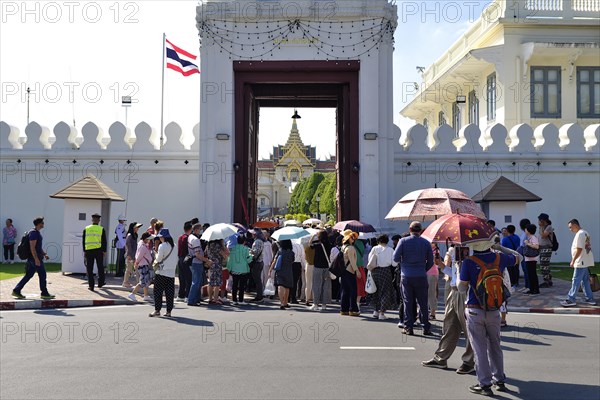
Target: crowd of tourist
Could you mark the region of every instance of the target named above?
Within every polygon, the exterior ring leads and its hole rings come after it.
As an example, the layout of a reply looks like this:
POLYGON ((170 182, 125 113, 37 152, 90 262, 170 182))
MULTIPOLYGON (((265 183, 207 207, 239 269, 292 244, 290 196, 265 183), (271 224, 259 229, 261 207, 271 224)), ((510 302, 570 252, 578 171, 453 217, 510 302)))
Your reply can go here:
MULTIPOLYGON (((553 287, 549 266, 551 254, 557 248, 557 240, 549 216, 542 212, 536 225, 525 219, 520 221, 521 237, 517 236, 514 224, 503 227, 493 239, 469 244, 471 257, 446 242, 445 255, 439 246, 421 237, 423 228, 420 222, 411 222, 408 233, 390 238, 385 234, 368 239, 349 229, 339 232, 329 227, 312 226, 319 231, 308 238, 276 241, 271 238, 272 230, 238 228, 238 232, 227 238, 205 241, 202 234, 211 227, 195 218, 185 222, 176 242, 170 231, 162 221, 152 217, 149 227, 139 236, 142 223, 130 222, 124 238, 118 233, 125 227, 126 217, 120 215, 116 243, 122 242, 123 269, 116 274, 123 276, 123 287, 132 289, 129 299, 154 302, 154 310, 149 317, 160 317, 165 295, 166 317, 170 317, 176 301, 195 307, 205 304, 210 307, 260 305, 266 296, 279 302, 282 311, 301 303, 312 311, 324 312, 334 303, 339 303, 340 316, 359 316, 368 305, 378 321, 387 319, 386 312, 399 310, 399 326, 405 335, 414 335, 414 327, 421 326, 425 336, 432 335, 430 320, 437 319, 437 305, 442 281, 445 307, 441 340, 433 358, 421 363, 426 367, 447 368, 447 361, 456 348, 461 334, 466 334, 466 344, 458 374, 476 373, 479 382, 469 388, 472 393, 491 395, 493 386, 499 391, 506 390, 499 330, 505 325, 509 293, 518 290, 530 296, 540 295, 540 289, 553 287), (490 284, 482 289, 484 272, 489 274, 490 284), (536 274, 539 261, 542 278, 541 285, 536 274), (180 285, 175 299, 175 277, 180 285), (521 288, 519 265, 525 282, 521 288), (153 284, 153 298, 148 294, 153 284), (497 302, 489 305, 492 296, 497 302)), ((572 286, 562 305, 567 308, 576 305, 576 291, 582 285, 586 304, 596 305, 590 286, 588 268, 594 264, 589 235, 575 218, 567 224, 575 236, 571 248, 572 286)), ((105 285, 103 261, 107 251, 107 239, 98 214, 92 214, 92 223, 83 230, 82 243, 90 290, 95 291, 94 263, 97 267, 99 288, 105 285)), ((29 246, 25 275, 13 290, 13 298, 24 299, 21 290, 37 271, 39 276, 41 295, 45 300, 55 298, 47 291, 44 261, 47 257, 42 246, 43 217, 37 217, 27 235, 29 246)), ((8 219, 4 233, 5 260, 10 263, 17 233, 8 219)), ((495 230, 495 221, 488 222, 495 230)))

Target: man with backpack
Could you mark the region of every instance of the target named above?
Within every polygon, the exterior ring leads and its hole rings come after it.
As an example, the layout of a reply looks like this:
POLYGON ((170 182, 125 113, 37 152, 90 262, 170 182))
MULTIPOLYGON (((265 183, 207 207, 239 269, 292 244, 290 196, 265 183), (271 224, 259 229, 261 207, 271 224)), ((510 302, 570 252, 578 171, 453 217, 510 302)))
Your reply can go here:
POLYGON ((458 289, 462 293, 468 293, 466 305, 466 316, 468 336, 475 355, 475 367, 478 380, 478 384, 469 387, 470 392, 489 396, 493 395, 492 384, 499 391, 506 391, 503 358, 500 340, 501 319, 500 307, 509 295, 508 288, 503 284, 502 273, 508 266, 517 265, 520 261, 521 256, 514 251, 500 246, 496 248, 505 254, 494 253, 490 249, 494 242, 484 241, 471 244, 474 254, 463 261, 461 266, 458 289))
POLYGON ((33 220, 34 229, 30 230, 22 239, 17 250, 18 256, 23 259, 27 259, 25 276, 21 280, 15 287, 12 292, 13 297, 19 299, 25 299, 25 296, 21 294, 21 289, 26 285, 36 272, 38 273, 41 296, 42 299, 51 299, 56 298, 48 292, 47 287, 46 276, 47 276, 43 261, 49 258, 42 248, 42 242, 43 238, 40 231, 44 226, 44 217, 38 217, 33 220))

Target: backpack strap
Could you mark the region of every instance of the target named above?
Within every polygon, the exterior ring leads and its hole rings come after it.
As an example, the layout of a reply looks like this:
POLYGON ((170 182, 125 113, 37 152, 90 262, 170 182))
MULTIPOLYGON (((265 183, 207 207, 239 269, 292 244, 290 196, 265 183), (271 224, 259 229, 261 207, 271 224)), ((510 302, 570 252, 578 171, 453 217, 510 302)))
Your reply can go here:
MULTIPOLYGON (((486 263, 478 257, 474 256, 469 256, 468 259, 474 262, 482 268, 487 268, 489 264, 486 263)), ((498 266, 499 268, 500 260, 500 254, 496 254, 495 260, 490 264, 497 268, 498 266)))

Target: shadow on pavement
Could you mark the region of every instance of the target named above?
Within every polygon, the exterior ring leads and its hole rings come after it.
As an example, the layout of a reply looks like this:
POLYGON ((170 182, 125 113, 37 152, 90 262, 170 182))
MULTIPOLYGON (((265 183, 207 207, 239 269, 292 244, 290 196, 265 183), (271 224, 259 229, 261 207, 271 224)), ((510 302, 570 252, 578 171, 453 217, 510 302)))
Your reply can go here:
POLYGON ((204 320, 198 320, 185 317, 177 316, 173 316, 169 318, 162 317, 161 319, 176 322, 182 324, 193 326, 213 326, 214 324, 213 322, 204 320))
POLYGON ((46 310, 42 309, 40 310, 36 310, 32 313, 36 314, 45 315, 57 316, 68 317, 72 317, 76 315, 69 313, 65 310, 61 309, 48 309, 46 310))
MULTIPOLYGON (((554 382, 534 381, 524 381, 516 379, 508 378, 506 382, 507 389, 510 389, 506 393, 512 394, 516 397, 531 400, 549 400, 554 399, 558 400, 569 399, 576 399, 581 400, 592 399, 597 400, 600 396, 600 386, 591 384, 591 385, 578 384, 554 382), (517 390, 513 390, 516 385, 517 390)), ((495 398, 502 398, 502 392, 494 391, 495 398)))

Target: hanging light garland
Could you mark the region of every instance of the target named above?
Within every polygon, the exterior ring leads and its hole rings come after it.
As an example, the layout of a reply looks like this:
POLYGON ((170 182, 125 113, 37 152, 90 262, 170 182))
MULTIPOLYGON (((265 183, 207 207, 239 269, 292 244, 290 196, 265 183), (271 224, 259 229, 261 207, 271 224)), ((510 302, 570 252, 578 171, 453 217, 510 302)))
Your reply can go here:
POLYGON ((274 51, 282 49, 280 45, 299 40, 310 47, 315 47, 317 54, 324 53, 328 58, 337 59, 357 58, 370 53, 373 49, 378 50, 380 45, 384 42, 393 42, 393 36, 395 29, 395 22, 386 18, 373 18, 369 19, 353 20, 335 22, 330 21, 284 20, 271 20, 262 22, 238 22, 227 20, 206 19, 198 22, 201 41, 205 40, 216 45, 220 51, 228 54, 229 58, 262 59, 266 56, 273 56, 274 51))

